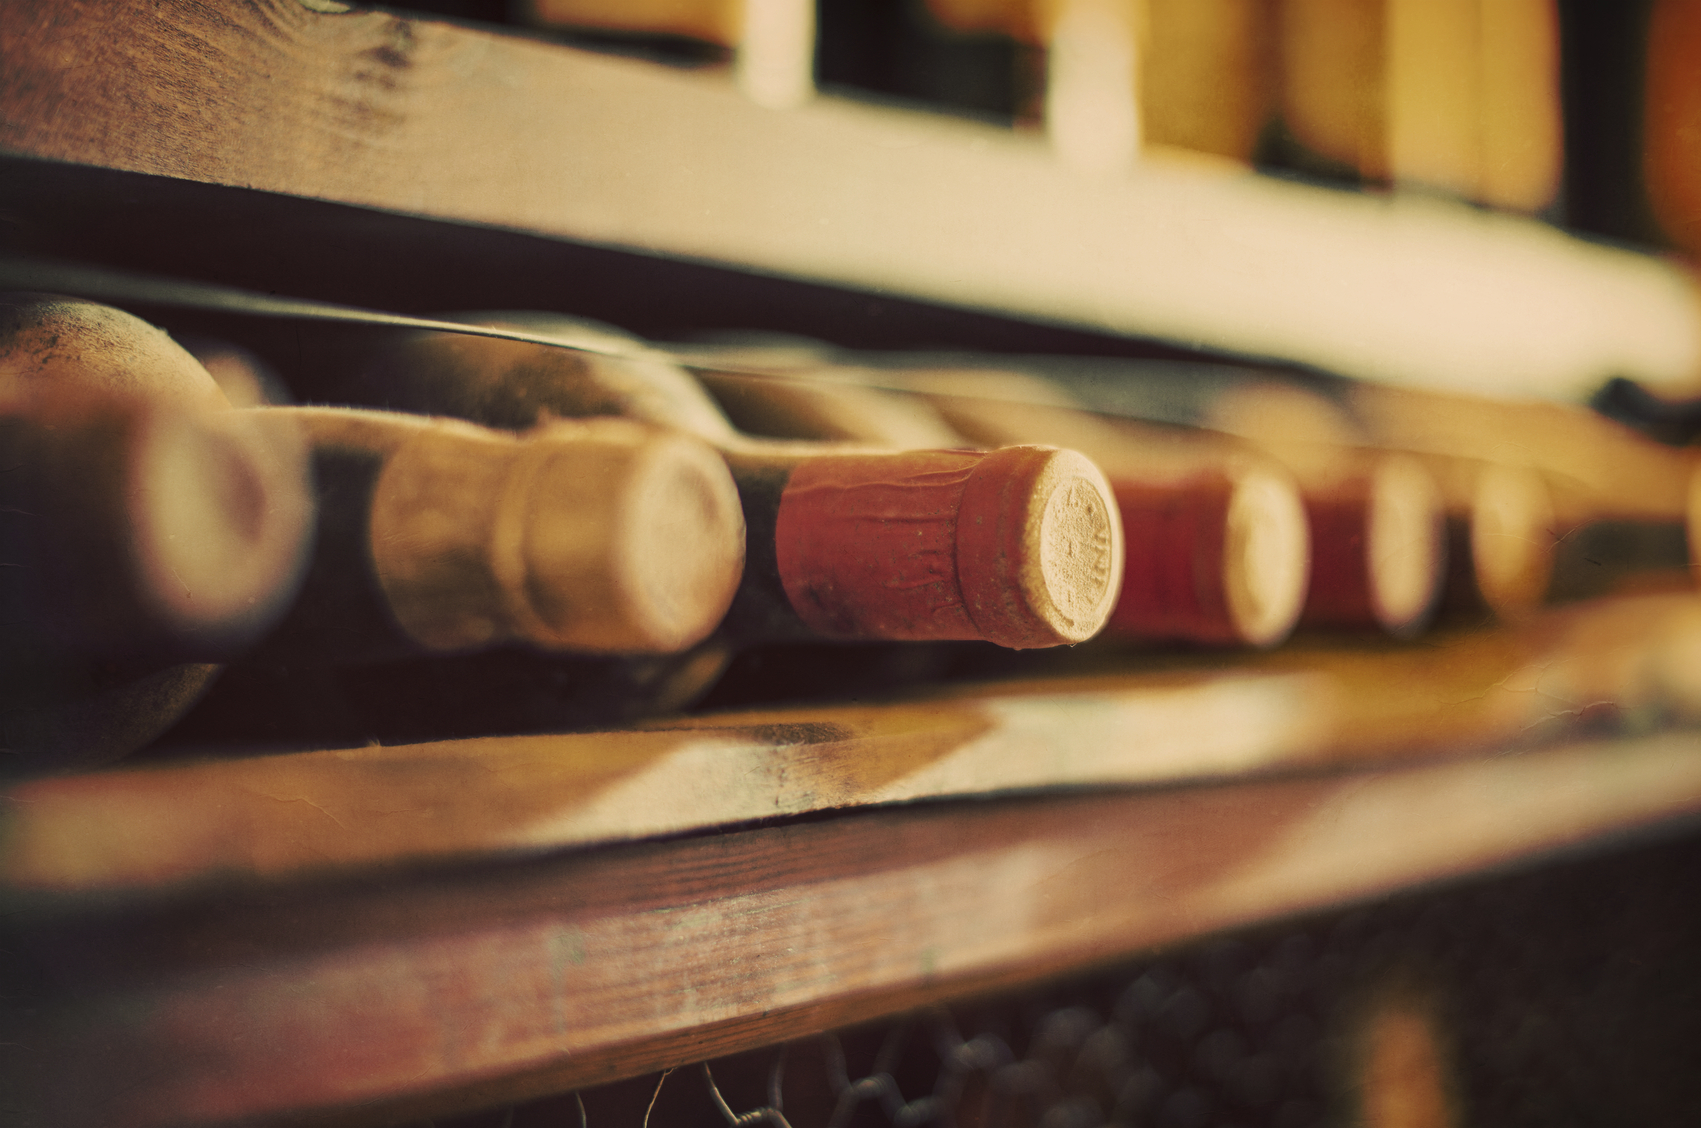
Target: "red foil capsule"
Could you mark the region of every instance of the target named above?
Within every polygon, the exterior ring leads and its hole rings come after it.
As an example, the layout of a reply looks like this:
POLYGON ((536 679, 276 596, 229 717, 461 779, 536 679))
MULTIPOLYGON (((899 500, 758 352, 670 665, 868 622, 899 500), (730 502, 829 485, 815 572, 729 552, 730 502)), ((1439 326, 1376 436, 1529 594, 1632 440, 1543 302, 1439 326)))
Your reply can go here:
POLYGON ((1288 637, 1299 615, 1306 587, 1310 541, 1297 491, 1286 477, 1272 470, 1203 471, 1182 481, 1145 482, 1119 476, 1113 484, 1127 539, 1127 566, 1120 599, 1110 621, 1110 630, 1119 636, 1236 645, 1271 646, 1288 637))
POLYGON ((799 461, 781 497, 774 542, 781 581, 792 607, 807 626, 826 637, 903 640, 982 639, 1015 649, 1078 643, 1098 632, 1110 614, 1122 577, 1123 547, 1120 521, 1105 476, 1081 454, 1049 447, 1015 446, 989 452, 939 451, 827 456, 799 461))

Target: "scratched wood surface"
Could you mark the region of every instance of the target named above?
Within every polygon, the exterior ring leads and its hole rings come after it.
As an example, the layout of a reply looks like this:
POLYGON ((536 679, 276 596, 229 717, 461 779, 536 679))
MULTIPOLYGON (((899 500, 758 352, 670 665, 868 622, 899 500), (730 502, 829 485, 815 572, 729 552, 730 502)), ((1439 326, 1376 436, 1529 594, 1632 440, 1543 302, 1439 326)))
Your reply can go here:
POLYGON ((377 881, 299 885, 258 895, 65 915, 12 913, 6 926, 8 1008, 0 1034, 0 1107, 14 1123, 119 1127, 214 1124, 336 1109, 355 1122, 393 1123, 379 1106, 414 1112, 483 1105, 655 1070, 1130 954, 1183 938, 1484 869, 1701 812, 1701 744, 1688 733, 1554 748, 1519 756, 1212 786, 914 807, 560 855, 549 859, 377 881))
POLYGON ((1678 595, 1609 600, 1550 614, 1527 627, 1445 636, 1407 647, 1300 645, 1223 668, 1210 664, 938 690, 887 704, 784 708, 693 717, 611 732, 514 736, 121 766, 102 771, 15 781, 0 790, 0 895, 113 893, 224 886, 423 862, 535 854, 564 847, 631 840, 825 810, 1102 785, 1145 785, 1418 758, 1505 753, 1582 731, 1636 731, 1701 717, 1701 597, 1678 595))
POLYGON ((1585 396, 1607 371, 1658 382, 1688 382, 1701 361, 1701 326, 1689 280, 1669 263, 1582 243, 1536 223, 1428 201, 1354 196, 1251 176, 1150 162, 1120 181, 1074 176, 1035 138, 979 125, 824 99, 790 112, 768 111, 740 99, 731 82, 370 9, 325 15, 293 0, 233 0, 229 3, 75 0, 0 6, 0 150, 526 231, 1066 324, 1294 360, 1369 378, 1552 396, 1585 396))

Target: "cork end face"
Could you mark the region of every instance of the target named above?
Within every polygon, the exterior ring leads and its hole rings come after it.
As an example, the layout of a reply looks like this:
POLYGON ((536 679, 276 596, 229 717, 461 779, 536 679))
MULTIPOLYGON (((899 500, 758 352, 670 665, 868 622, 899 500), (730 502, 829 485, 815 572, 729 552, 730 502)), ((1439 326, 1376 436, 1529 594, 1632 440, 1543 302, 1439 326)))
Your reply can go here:
POLYGON ((735 484, 723 460, 707 446, 684 435, 644 428, 619 419, 553 424, 530 439, 539 460, 525 493, 532 516, 524 539, 531 642, 555 648, 608 653, 672 653, 706 638, 726 615, 742 574, 745 544, 743 516, 735 484))
POLYGON ((1515 621, 1528 617, 1544 602, 1554 567, 1556 513, 1549 490, 1538 472, 1525 467, 1491 464, 1481 472, 1472 500, 1469 532, 1472 570, 1479 594, 1487 606, 1502 620, 1515 621))
POLYGON ((1420 631, 1436 605, 1444 575, 1445 541, 1442 498, 1433 478, 1416 459, 1395 456, 1380 460, 1371 481, 1366 553, 1373 607, 1382 626, 1397 637, 1420 631))
POLYGON ((1236 477, 1224 521, 1223 574, 1225 601, 1239 639, 1248 646, 1267 647, 1276 645, 1290 635, 1303 609, 1309 580, 1311 547, 1307 519, 1299 493, 1288 477, 1260 468, 1236 477))
POLYGON ((645 649, 670 653, 700 642, 722 621, 730 606, 742 575, 746 543, 743 515, 736 486, 723 460, 706 446, 679 436, 668 436, 646 446, 630 477, 620 513, 627 526, 618 550, 625 556, 625 617, 634 639, 643 639, 645 649))
POLYGON ((293 431, 229 411, 203 417, 155 411, 149 413, 131 450, 133 492, 129 507, 133 552, 143 583, 143 599, 165 632, 201 653, 235 652, 258 637, 281 616, 296 589, 305 564, 312 514, 304 445, 293 431))
POLYGON ((1053 448, 1024 446, 992 451, 974 470, 958 516, 958 573, 966 609, 984 638, 1007 647, 1026 648, 1073 644, 1094 636, 1108 621, 1123 579, 1124 545, 1119 513, 1109 485, 1101 471, 1082 454, 1053 448))

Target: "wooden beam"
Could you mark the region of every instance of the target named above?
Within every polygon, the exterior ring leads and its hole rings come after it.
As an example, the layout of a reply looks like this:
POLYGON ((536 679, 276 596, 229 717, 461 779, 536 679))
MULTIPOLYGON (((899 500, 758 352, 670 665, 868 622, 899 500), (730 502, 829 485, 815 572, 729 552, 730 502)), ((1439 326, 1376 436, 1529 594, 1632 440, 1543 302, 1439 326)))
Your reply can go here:
POLYGON ((1685 595, 1608 601, 1549 615, 1526 628, 1437 637, 1418 646, 1297 646, 1223 669, 1208 661, 1162 669, 959 689, 876 706, 796 707, 688 718, 616 732, 514 736, 153 764, 18 782, 0 792, 0 895, 77 895, 235 885, 388 866, 536 854, 565 847, 624 841, 829 810, 1100 785, 1158 784, 1280 771, 1512 751, 1608 725, 1635 732, 1664 721, 1701 716, 1692 654, 1701 633, 1701 600, 1685 595))
POLYGON ((512 1100, 650 1071, 1119 958, 1192 936, 1496 867, 1701 811, 1701 763, 1694 734, 1671 735, 1378 772, 1151 791, 919 806, 437 873, 277 889, 263 895, 63 915, 12 914, 8 930, 9 1007, 0 1036, 0 1103, 18 1123, 120 1127, 209 1124, 427 1100, 441 1109, 512 1100))
POLYGON ((1123 177, 1073 176, 1033 138, 990 127, 824 99, 783 113, 750 104, 729 82, 376 10, 324 15, 289 0, 224 5, 78 1, 0 6, 0 150, 493 226, 1052 322, 1297 361, 1364 377, 1515 394, 1584 396, 1609 372, 1664 384, 1688 382, 1701 367, 1701 322, 1687 276, 1668 263, 1581 242, 1536 223, 1431 201, 1361 197, 1218 170, 1149 162, 1123 177))

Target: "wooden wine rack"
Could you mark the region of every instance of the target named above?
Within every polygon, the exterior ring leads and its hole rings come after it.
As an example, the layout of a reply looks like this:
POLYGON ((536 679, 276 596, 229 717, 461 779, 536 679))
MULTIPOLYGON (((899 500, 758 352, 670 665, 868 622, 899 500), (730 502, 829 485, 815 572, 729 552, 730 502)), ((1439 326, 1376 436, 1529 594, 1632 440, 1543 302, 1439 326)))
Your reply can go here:
MULTIPOLYGON (((1252 658, 1107 652, 1015 684, 935 687, 877 702, 666 719, 616 731, 313 750, 232 749, 8 783, 0 793, 0 899, 10 963, 0 1015, 0 1109, 17 1124, 136 1126, 330 1118, 354 1124, 490 1105, 626 1077, 1107 962, 1219 931, 1690 825, 1701 805, 1692 597, 1667 594, 1573 607, 1525 627, 1450 633, 1412 644, 1307 644, 1252 658)), ((328 14, 289 0, 163 4, 0 4, 0 228, 10 278, 67 264, 401 312, 500 307, 565 309, 657 336, 717 328, 789 330, 866 348, 930 346, 1183 360, 1268 355, 1410 383, 1472 382, 1536 335, 1573 331, 1525 384, 1568 396, 1609 365, 1652 380, 1683 377, 1701 354, 1701 324, 1674 269, 1628 252, 1584 246, 1535 223, 1175 167, 1111 185, 1069 176, 1030 137, 828 100, 792 113, 755 108, 718 80, 378 10, 328 14), (1400 292, 1413 239, 1457 241, 1465 287, 1400 292), (1322 236, 1336 237, 1335 274, 1288 288, 1281 274, 1322 236), (1507 285, 1550 306, 1501 316, 1459 304, 1507 285), (1330 312, 1338 300, 1378 316, 1371 346, 1356 319, 1330 312), (1453 318, 1461 348, 1433 347, 1453 318)), ((316 346, 294 320, 180 303, 144 283, 128 306, 176 330, 230 333, 268 350, 289 376, 323 382, 316 346)))

